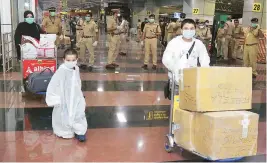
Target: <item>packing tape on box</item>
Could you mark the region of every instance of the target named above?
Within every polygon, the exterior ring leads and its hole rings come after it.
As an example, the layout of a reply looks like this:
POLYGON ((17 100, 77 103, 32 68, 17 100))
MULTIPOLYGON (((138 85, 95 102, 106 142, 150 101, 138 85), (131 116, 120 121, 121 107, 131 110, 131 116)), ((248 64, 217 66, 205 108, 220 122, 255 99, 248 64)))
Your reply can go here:
POLYGON ((243 120, 241 122, 242 128, 243 126, 242 133, 242 138, 247 138, 248 136, 248 126, 250 125, 249 114, 244 113, 240 112, 243 116, 243 120))
POLYGON ((198 112, 199 108, 199 101, 200 103, 199 96, 199 86, 200 88, 199 84, 198 80, 199 82, 200 70, 201 69, 197 68, 197 71, 196 76, 197 74, 196 79, 197 79, 196 86, 196 97, 195 95, 196 99, 196 109, 198 112))

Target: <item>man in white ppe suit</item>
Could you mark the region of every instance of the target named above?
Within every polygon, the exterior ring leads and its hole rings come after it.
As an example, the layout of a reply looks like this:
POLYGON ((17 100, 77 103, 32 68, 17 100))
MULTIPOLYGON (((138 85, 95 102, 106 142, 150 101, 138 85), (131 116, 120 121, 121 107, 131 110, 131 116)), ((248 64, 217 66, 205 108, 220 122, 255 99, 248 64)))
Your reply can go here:
POLYGON ((208 54, 207 50, 204 44, 199 40, 195 38, 194 37, 196 33, 196 23, 191 19, 186 19, 182 21, 181 27, 182 31, 182 35, 176 37, 169 42, 163 55, 162 63, 163 61, 163 63, 170 72, 169 73, 169 78, 172 82, 172 73, 174 73, 175 77, 175 81, 178 86, 179 82, 179 79, 181 79, 183 75, 181 71, 185 68, 197 67, 198 65, 198 59, 201 66, 202 67, 208 67, 210 62, 210 58, 208 54))
POLYGON ((85 114, 85 109, 86 105, 85 100, 83 94, 81 90, 81 81, 79 72, 79 68, 77 65, 77 51, 69 49, 64 52, 64 62, 59 68, 53 76, 48 86, 46 96, 46 102, 48 106, 52 106, 54 107, 52 115, 52 125, 54 134, 60 137, 68 139, 75 136, 78 140, 82 142, 86 140, 85 136, 87 129, 87 122, 85 114))

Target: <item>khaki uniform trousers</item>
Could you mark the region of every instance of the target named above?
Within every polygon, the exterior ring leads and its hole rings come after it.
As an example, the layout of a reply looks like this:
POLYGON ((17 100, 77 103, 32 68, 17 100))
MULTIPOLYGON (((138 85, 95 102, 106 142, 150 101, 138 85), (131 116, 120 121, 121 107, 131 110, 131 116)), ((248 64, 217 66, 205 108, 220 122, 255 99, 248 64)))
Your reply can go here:
POLYGON ((173 33, 167 33, 167 43, 168 43, 172 40, 174 36, 173 33))
POLYGON ((223 56, 224 54, 224 40, 225 39, 221 38, 217 40, 217 57, 223 56))
POLYGON ((127 53, 127 45, 126 36, 127 38, 126 33, 125 35, 124 33, 120 35, 120 42, 121 40, 120 48, 120 52, 125 53, 127 53))
POLYGON ((79 48, 80 45, 80 42, 82 38, 82 30, 78 30, 77 28, 76 35, 76 42, 79 48))
POLYGON ((233 48, 232 58, 235 59, 237 58, 237 55, 240 42, 239 39, 235 39, 235 37, 232 42, 232 50, 233 48))
POLYGON ((111 64, 115 62, 119 52, 120 46, 120 35, 110 35, 109 47, 108 58, 108 64, 111 64))
POLYGON ((252 67, 252 74, 254 75, 258 75, 256 70, 257 68, 257 61, 258 49, 258 45, 256 44, 254 45, 249 45, 251 46, 245 45, 244 48, 244 54, 243 59, 244 63, 244 67, 252 67))
POLYGON ((144 63, 146 66, 149 62, 150 58, 150 53, 152 53, 152 59, 153 65, 157 65, 157 38, 154 38, 150 39, 146 38, 145 41, 145 54, 144 63))
POLYGON ((89 61, 89 66, 93 66, 94 65, 95 57, 94 51, 95 49, 92 44, 94 43, 94 38, 82 38, 81 42, 80 43, 80 58, 81 64, 83 64, 87 65, 86 56, 86 50, 87 48, 90 54, 89 61))
POLYGON ((142 34, 141 29, 138 29, 137 34, 137 41, 139 42, 141 40, 142 34))
POLYGON ((224 59, 227 60, 228 60, 228 53, 230 49, 230 48, 232 37, 228 35, 225 37, 225 42, 223 47, 224 49, 224 59))

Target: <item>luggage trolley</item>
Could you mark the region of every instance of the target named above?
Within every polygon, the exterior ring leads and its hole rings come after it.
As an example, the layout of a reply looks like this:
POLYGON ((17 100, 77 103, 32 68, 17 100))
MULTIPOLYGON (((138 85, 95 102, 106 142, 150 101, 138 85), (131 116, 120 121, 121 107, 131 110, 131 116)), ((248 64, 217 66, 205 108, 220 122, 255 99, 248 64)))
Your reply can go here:
MULTIPOLYGON (((173 115, 175 94, 178 89, 176 86, 175 79, 175 75, 176 74, 172 73, 172 78, 170 86, 171 88, 171 103, 170 107, 169 124, 169 132, 166 136, 165 149, 165 151, 169 153, 173 152, 173 151, 175 147, 179 147, 182 151, 184 150, 182 147, 177 144, 176 143, 174 139, 174 130, 178 129, 179 127, 173 123, 173 115)), ((238 161, 244 158, 245 157, 231 158, 218 160, 214 160, 208 157, 204 156, 199 153, 195 151, 188 151, 196 155, 201 157, 206 160, 210 161, 221 162, 231 162, 238 161)))
MULTIPOLYGON (((46 55, 42 56, 43 57, 38 56, 35 58, 24 58, 24 54, 25 55, 22 50, 22 48, 20 45, 21 55, 21 93, 25 93, 27 92, 26 85, 27 79, 30 74, 34 72, 40 72, 46 69, 50 69, 53 73, 54 72, 57 70, 57 49, 56 45, 54 48, 43 48, 40 50, 44 50, 44 54, 46 54, 46 50, 50 50, 54 51, 54 56, 52 57, 46 57, 46 55)), ((47 93, 45 92, 38 92, 34 94, 40 95, 44 95, 47 93)))

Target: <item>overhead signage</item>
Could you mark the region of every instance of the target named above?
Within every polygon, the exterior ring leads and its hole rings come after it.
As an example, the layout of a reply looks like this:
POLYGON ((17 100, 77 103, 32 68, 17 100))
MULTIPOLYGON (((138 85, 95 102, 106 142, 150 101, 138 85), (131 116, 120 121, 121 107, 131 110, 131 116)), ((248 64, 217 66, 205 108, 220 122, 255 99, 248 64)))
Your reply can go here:
POLYGON ((255 12, 261 12, 261 7, 262 9, 261 5, 262 7, 261 3, 253 3, 253 7, 252 11, 255 12))

